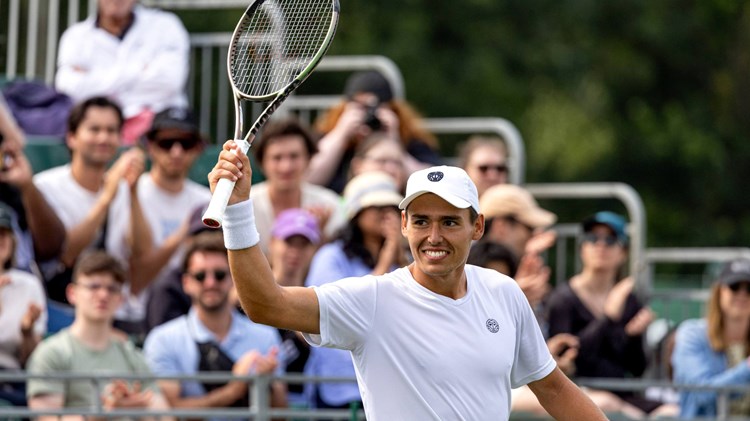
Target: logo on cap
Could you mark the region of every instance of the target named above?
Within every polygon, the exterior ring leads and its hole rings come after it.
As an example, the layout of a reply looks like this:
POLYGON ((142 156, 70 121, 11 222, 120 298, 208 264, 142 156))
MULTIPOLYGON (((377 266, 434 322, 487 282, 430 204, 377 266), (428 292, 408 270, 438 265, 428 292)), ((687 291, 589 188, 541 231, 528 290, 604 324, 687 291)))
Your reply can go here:
POLYGON ((434 182, 438 182, 443 179, 444 175, 444 173, 439 171, 435 172, 432 172, 428 173, 427 177, 429 181, 434 182))
POLYGON ((499 324, 495 319, 491 318, 486 321, 486 328, 492 333, 497 333, 499 330, 499 324))

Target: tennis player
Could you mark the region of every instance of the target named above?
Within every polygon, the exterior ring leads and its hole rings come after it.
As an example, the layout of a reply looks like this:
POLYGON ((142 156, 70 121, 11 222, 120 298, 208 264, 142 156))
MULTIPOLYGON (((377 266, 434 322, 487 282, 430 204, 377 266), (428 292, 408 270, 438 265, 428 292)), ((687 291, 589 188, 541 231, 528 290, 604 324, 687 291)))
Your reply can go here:
POLYGON ((212 190, 221 177, 236 181, 224 218, 224 237, 229 253, 230 266, 243 307, 253 321, 285 329, 301 331, 312 346, 326 346, 350 350, 352 354, 367 420, 505 420, 509 419, 510 389, 528 384, 546 410, 557 420, 606 420, 605 416, 557 367, 546 346, 532 311, 516 282, 498 272, 466 264, 471 242, 482 237, 485 217, 480 214, 476 187, 464 171, 456 167, 440 166, 417 171, 408 178, 405 199, 399 204, 402 211, 402 233, 408 240, 415 262, 385 275, 343 279, 317 288, 281 287, 275 282, 267 260, 257 245, 259 238, 253 218, 250 161, 231 141, 227 141, 209 178, 212 190))

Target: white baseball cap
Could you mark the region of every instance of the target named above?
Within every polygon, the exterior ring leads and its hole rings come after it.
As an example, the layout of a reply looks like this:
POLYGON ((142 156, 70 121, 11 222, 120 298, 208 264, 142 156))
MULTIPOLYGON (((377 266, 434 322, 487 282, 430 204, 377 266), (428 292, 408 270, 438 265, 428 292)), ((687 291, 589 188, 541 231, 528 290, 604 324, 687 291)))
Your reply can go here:
POLYGON ((399 205, 400 210, 406 209, 413 200, 425 193, 432 193, 440 197, 455 207, 462 209, 472 208, 479 214, 479 201, 476 186, 465 171, 459 167, 447 166, 436 166, 415 172, 408 178, 406 189, 406 195, 399 205))

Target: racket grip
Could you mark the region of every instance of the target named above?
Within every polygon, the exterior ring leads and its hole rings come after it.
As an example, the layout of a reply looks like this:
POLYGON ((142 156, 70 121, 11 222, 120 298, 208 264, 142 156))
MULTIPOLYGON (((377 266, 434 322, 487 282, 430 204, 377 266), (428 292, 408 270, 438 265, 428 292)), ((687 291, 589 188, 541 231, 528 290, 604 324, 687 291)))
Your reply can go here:
MULTIPOLYGON (((235 185, 235 182, 228 179, 222 178, 218 182, 215 188, 208 206, 202 218, 203 223, 208 227, 217 228, 221 227, 225 210, 235 185)), ((245 154, 251 145, 243 139, 235 139, 234 141, 239 145, 239 149, 245 154)), ((236 149, 232 149, 232 152, 236 153, 236 149)))

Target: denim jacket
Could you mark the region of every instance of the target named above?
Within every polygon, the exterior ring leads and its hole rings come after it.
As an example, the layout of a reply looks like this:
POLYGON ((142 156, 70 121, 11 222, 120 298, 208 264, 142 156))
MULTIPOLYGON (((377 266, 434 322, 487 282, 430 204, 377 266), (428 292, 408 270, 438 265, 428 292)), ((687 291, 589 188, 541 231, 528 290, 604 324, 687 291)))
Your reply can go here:
MULTIPOLYGON (((710 346, 707 330, 707 323, 705 319, 697 319, 684 321, 677 330, 675 346, 671 359, 673 367, 674 376, 673 381, 678 384, 717 386, 744 385, 750 385, 750 364, 741 363, 729 368, 726 353, 714 351, 710 346)), ((685 390, 680 393, 680 418, 691 418, 699 416, 716 416, 717 408, 717 393, 709 391, 695 391, 685 390)))

